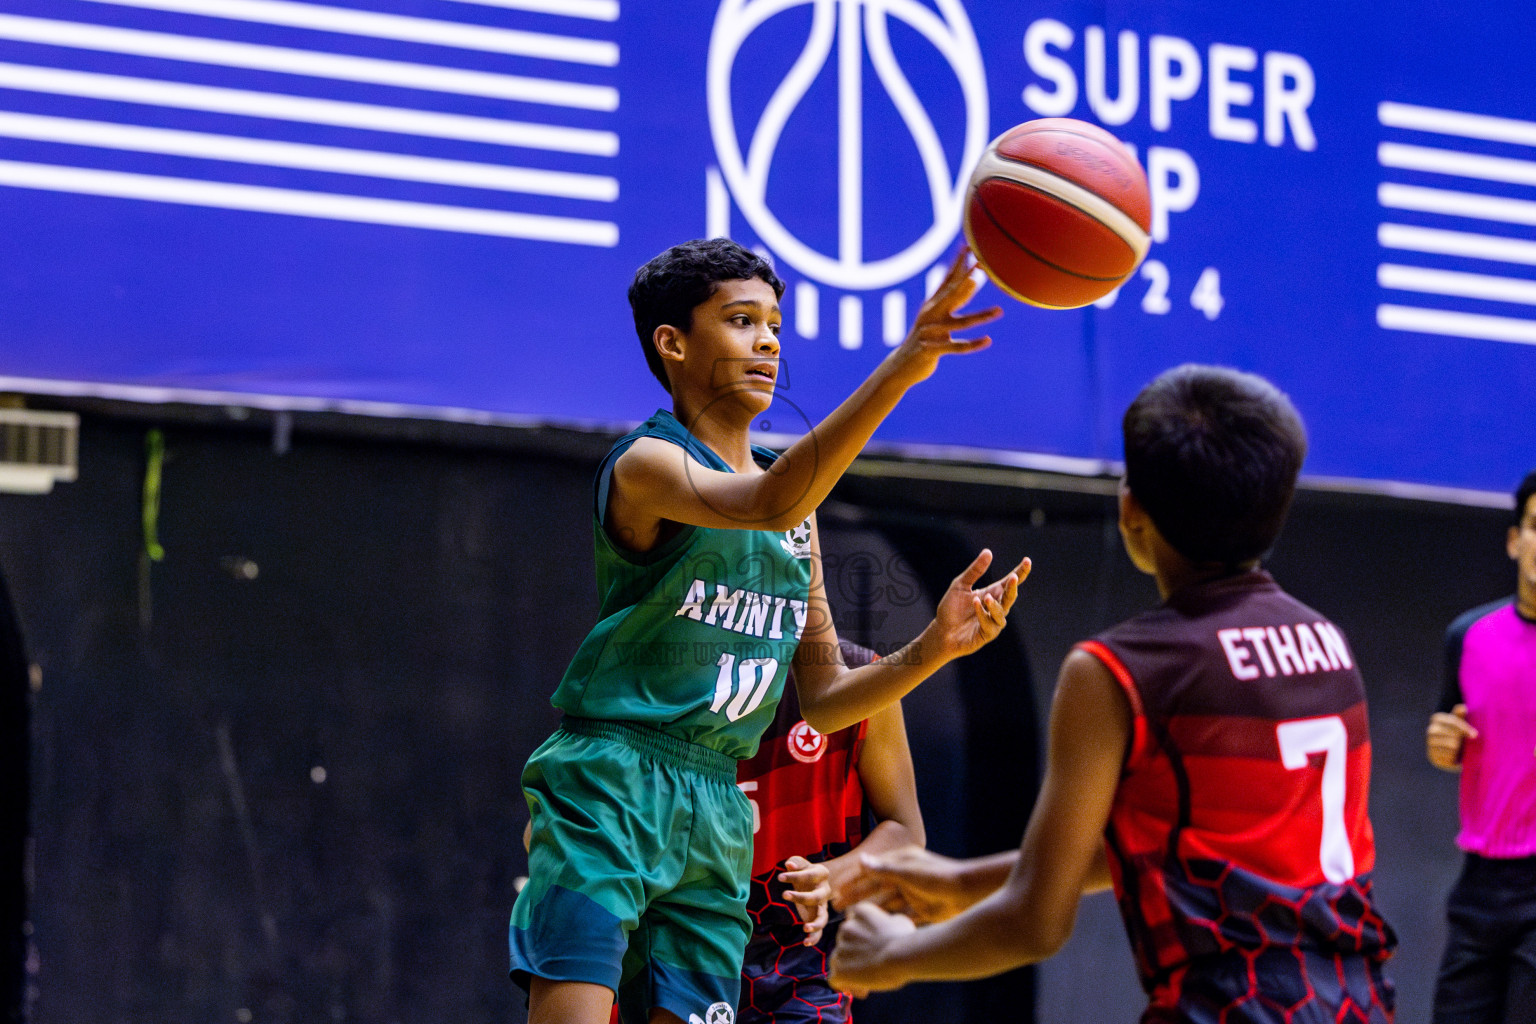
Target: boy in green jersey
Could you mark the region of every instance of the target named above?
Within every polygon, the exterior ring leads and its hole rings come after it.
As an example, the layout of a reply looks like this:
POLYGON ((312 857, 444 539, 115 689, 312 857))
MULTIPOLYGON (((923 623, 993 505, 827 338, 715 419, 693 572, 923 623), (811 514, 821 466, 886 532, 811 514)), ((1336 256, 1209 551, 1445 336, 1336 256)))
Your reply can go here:
MULTIPOLYGON (((905 338, 846 401, 780 456, 750 444, 749 428, 770 405, 779 371, 780 280, 766 261, 726 239, 676 245, 640 268, 628 293, 648 365, 674 402, 617 443, 599 467, 593 516, 600 619, 577 651, 552 700, 566 714, 558 731, 532 755, 522 778, 531 818, 528 880, 513 909, 509 933, 513 976, 529 987, 531 1024, 605 1024, 616 993, 624 1020, 733 1024, 742 955, 751 928, 746 905, 752 853, 751 807, 735 785, 736 762, 754 753, 793 663, 803 716, 820 733, 836 732, 892 704, 945 663, 979 648, 1000 633, 1029 561, 985 588, 974 589, 992 559, 986 550, 953 582, 924 632, 901 651, 856 670, 844 665, 820 576, 815 510, 906 390, 930 376, 942 355, 980 351, 990 339, 960 340, 951 335, 997 318, 1000 309, 958 314, 977 289, 963 251, 905 338)), ((808 911, 823 895, 801 893, 808 911)))

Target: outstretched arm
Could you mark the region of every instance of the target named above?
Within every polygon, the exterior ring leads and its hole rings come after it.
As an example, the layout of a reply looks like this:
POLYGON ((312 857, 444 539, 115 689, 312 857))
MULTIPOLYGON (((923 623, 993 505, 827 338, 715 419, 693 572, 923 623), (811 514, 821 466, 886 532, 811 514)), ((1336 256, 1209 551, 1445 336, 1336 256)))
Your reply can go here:
POLYGON ((963 980, 984 977, 1054 955, 1070 935, 1081 894, 1096 881, 1106 828, 1131 727, 1130 707, 1108 669, 1089 653, 1075 650, 1064 662, 1051 715, 1046 776, 1014 866, 1004 886, 966 912, 943 923, 916 930, 909 921, 865 903, 855 907, 841 931, 831 967, 833 984, 855 992, 895 988, 917 979, 963 980))
MULTIPOLYGON (((844 664, 820 573, 811 582, 807 620, 794 661, 797 690, 805 720, 819 732, 830 733, 855 724, 890 706, 948 662, 977 650, 1000 634, 1016 598, 1019 584, 1028 574, 1032 565, 1027 557, 1001 579, 978 589, 977 585, 993 559, 985 549, 951 584, 937 606, 934 618, 915 641, 867 666, 851 669, 844 664)), ((813 515, 811 537, 814 565, 822 565, 818 529, 813 515)))
POLYGON ((904 915, 919 924, 929 924, 950 919, 996 891, 1006 883, 1019 857, 1017 849, 978 858, 956 859, 913 845, 883 853, 861 856, 858 873, 845 884, 840 893, 840 903, 849 905, 868 900, 887 911, 904 915))
MULTIPOLYGON (((968 859, 950 858, 915 845, 861 857, 858 870, 834 897, 840 907, 871 899, 879 908, 909 917, 916 924, 927 924, 950 919, 1000 889, 1007 881, 1019 860, 1020 851, 1015 849, 996 854, 968 859)), ((1083 890, 1084 896, 1113 887, 1104 847, 1101 843, 1083 890)))
POLYGON ((961 249, 940 287, 922 306, 904 343, 892 350, 867 379, 824 420, 782 454, 767 474, 738 474, 716 471, 695 464, 678 446, 654 439, 640 439, 613 464, 614 495, 628 508, 658 519, 710 528, 788 530, 802 523, 821 503, 906 391, 932 374, 942 356, 974 352, 989 346, 990 338, 958 339, 952 335, 989 322, 1002 314, 997 307, 970 313, 959 312, 977 291, 968 250, 961 249))

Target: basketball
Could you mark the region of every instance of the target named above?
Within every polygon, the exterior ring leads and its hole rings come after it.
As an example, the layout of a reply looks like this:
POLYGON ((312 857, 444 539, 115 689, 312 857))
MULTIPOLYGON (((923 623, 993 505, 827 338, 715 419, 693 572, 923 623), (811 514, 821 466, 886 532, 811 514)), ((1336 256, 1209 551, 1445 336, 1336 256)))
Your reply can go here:
POLYGON ((990 143, 972 175, 967 190, 964 223, 966 236, 978 261, 998 287, 1030 305, 1057 309, 1078 308, 1104 296, 1125 281, 1141 262, 1150 244, 1150 200, 1146 175, 1134 156, 1106 130, 1083 121, 1066 118, 1046 118, 1026 122, 1003 133, 990 143))

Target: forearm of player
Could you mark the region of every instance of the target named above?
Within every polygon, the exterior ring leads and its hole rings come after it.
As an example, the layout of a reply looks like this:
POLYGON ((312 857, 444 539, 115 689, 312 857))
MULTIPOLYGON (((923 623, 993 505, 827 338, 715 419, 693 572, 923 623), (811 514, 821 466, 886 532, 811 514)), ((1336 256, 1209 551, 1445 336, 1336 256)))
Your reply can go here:
POLYGON ((626 512, 707 528, 785 531, 794 528, 811 516, 860 452, 886 414, 895 406, 905 388, 872 377, 820 424, 786 450, 766 472, 742 473, 712 469, 695 462, 682 447, 660 439, 641 438, 614 463, 610 508, 624 518, 626 512))
MULTIPOLYGON (((821 665, 814 685, 801 685, 798 692, 803 717, 812 728, 826 735, 859 723, 898 701, 935 671, 940 665, 923 664, 921 651, 914 651, 914 643, 869 665, 853 669, 840 665, 821 665)), ((796 677, 804 680, 807 675, 797 660, 796 677)))
POLYGON ((871 665, 849 670, 839 659, 818 657, 816 651, 835 650, 836 636, 824 595, 813 591, 810 614, 814 622, 796 655, 796 669, 803 715, 810 726, 824 733, 848 727, 889 707, 950 661, 970 653, 994 639, 1006 625, 1006 617, 1016 599, 1019 581, 1028 575, 1031 566, 1027 558, 1002 579, 981 590, 971 590, 991 561, 991 552, 984 551, 950 586, 930 623, 918 637, 898 651, 871 665))
POLYGON ((841 911, 853 902, 848 893, 848 886, 858 878, 862 868, 861 856, 876 855, 911 845, 921 845, 923 840, 920 824, 916 836, 904 823, 893 820, 880 821, 863 840, 846 853, 825 862, 830 874, 833 906, 841 911))
MULTIPOLYGON (((926 846, 926 833, 916 789, 915 773, 901 703, 896 702, 869 719, 856 767, 868 806, 879 824, 865 843, 890 834, 904 841, 897 843, 883 843, 879 850, 892 848, 896 845, 926 846)), ((866 852, 879 852, 872 847, 866 852)))
POLYGON ((763 528, 788 530, 799 524, 819 507, 863 449, 886 416, 894 409, 909 386, 878 370, 823 420, 781 454, 769 473, 757 478, 753 501, 757 509, 769 514, 763 528))
POLYGON ((915 831, 903 822, 892 820, 880 821, 865 839, 856 846, 847 856, 855 857, 861 854, 876 854, 908 845, 924 845, 925 837, 921 824, 917 825, 915 831))
POLYGON ((957 876, 958 890, 965 902, 971 906, 999 891, 1007 882, 1019 860, 1020 850, 1014 849, 995 854, 959 861, 957 876))
POLYGON ((1082 888, 1082 894, 1088 895, 1113 889, 1113 876, 1109 867, 1106 847, 1101 844, 1096 854, 1092 865, 1082 888))
POLYGON ((819 731, 826 732, 848 727, 889 707, 959 655, 954 645, 945 638, 945 626, 936 619, 930 623, 919 636, 897 651, 872 664, 855 669, 843 668, 824 681, 808 705, 802 700, 807 722, 819 731), (827 729, 812 720, 812 714, 825 717, 827 729))
POLYGON ((995 891, 960 916, 922 928, 893 941, 887 952, 888 961, 899 973, 912 980, 956 981, 973 980, 1044 960, 1057 953, 1070 935, 1073 922, 1070 918, 1062 928, 1027 910, 1023 890, 1005 886, 995 891))
POLYGON ((990 339, 954 339, 953 332, 981 326, 1002 314, 998 307, 967 314, 959 312, 979 287, 966 249, 957 254, 945 278, 921 308, 905 341, 890 353, 844 402, 782 455, 765 481, 756 508, 772 513, 762 528, 789 529, 799 524, 818 507, 871 438, 876 429, 911 387, 930 376, 942 355, 978 351, 990 344, 990 339))
MULTIPOLYGON (((1073 931, 1079 899, 1108 873, 1103 840, 1130 731, 1130 709, 1106 668, 1086 653, 1074 652, 1065 660, 1052 710, 1046 775, 1021 846, 1002 886, 960 916, 899 939, 890 953, 899 973, 911 978, 962 979, 984 976, 1049 957, 1059 950, 1073 931)), ((994 880, 1007 855, 968 865, 968 887, 994 880)))
MULTIPOLYGON (((822 579, 813 579, 809 595, 807 622, 794 662, 797 691, 804 720, 817 731, 827 735, 876 716, 911 691, 953 655, 944 655, 941 661, 932 651, 938 640, 933 622, 917 640, 875 662, 851 669, 842 660, 835 624, 822 579)), ((813 518, 810 544, 813 558, 820 564, 821 554, 819 527, 813 518)))
MULTIPOLYGON (((849 727, 893 705, 947 662, 978 650, 999 635, 1016 600, 1020 582, 1028 576, 1032 564, 1027 557, 1000 579, 974 590, 992 562, 992 552, 984 549, 950 584, 936 606, 934 617, 917 638, 899 651, 869 665, 849 670, 839 653, 837 633, 822 579, 813 578, 808 592, 807 621, 794 662, 798 692, 805 721, 824 734, 849 727)), ((819 533, 814 517, 811 521, 811 557, 819 563, 821 552, 819 533)))

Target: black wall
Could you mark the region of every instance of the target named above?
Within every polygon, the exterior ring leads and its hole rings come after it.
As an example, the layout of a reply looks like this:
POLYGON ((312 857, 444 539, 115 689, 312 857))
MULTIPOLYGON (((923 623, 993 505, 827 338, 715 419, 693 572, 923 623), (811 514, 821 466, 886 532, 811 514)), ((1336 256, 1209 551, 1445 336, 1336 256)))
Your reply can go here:
POLYGON ((27 925, 26 854, 30 808, 28 663, 17 621, 13 612, 8 587, 0 573, 0 731, 0 846, 0 954, 4 959, 0 975, 0 1021, 22 1021, 25 996, 26 929, 27 925))
MULTIPOLYGON (((523 1007, 505 977, 505 930, 525 815, 516 780, 524 759, 556 722, 547 697, 594 614, 588 481, 605 441, 580 435, 302 417, 278 432, 258 414, 83 405, 80 480, 43 497, 0 496, 0 556, 42 685, 33 693, 34 1021, 45 1022, 520 1021, 523 1007), (165 560, 147 560, 141 487, 148 429, 164 430, 166 459, 157 528, 165 560)), ((1057 664, 1072 642, 1156 600, 1120 552, 1109 496, 1042 489, 849 477, 823 515, 829 579, 841 629, 864 641, 899 642, 927 620, 924 579, 958 572, 965 554, 985 544, 1007 563, 1028 552, 1037 562, 1005 639, 978 665, 944 670, 907 701, 931 845, 950 853, 981 853, 1016 842, 1034 793, 1038 731, 1057 664)), ((1382 896, 1404 942, 1397 966, 1404 1024, 1425 1021, 1444 892, 1454 871, 1455 781, 1424 764, 1421 732, 1438 688, 1440 631, 1459 610, 1509 591, 1512 571, 1502 552, 1502 512, 1312 493, 1302 495, 1272 566, 1285 584, 1347 629, 1369 682, 1377 770, 1372 794, 1382 896)), ((1112 903, 1089 899, 1069 949, 1038 972, 1041 1021, 1133 1020, 1141 1002, 1112 903)), ((903 997, 871 1000, 861 1020, 1025 1019, 1033 978, 1024 973, 987 990, 926 985, 903 997)))

